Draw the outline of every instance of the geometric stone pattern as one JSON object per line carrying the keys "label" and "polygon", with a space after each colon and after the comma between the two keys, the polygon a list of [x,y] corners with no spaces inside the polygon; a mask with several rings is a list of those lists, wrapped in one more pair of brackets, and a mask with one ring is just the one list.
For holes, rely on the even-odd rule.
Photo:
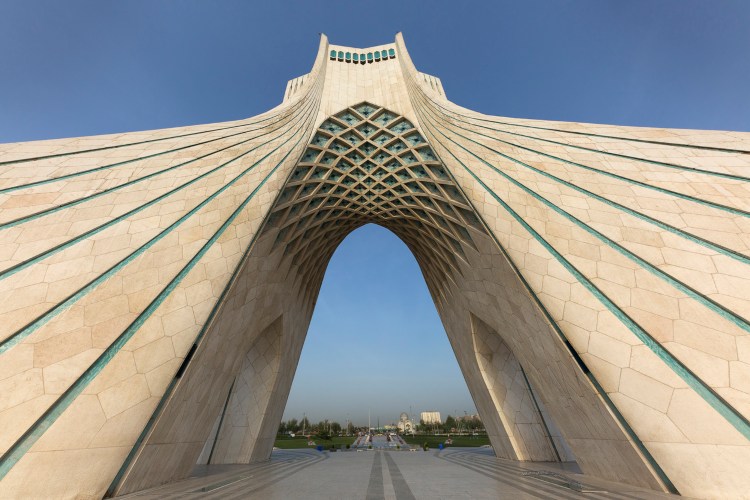
{"label": "geometric stone pattern", "polygon": [[426,143],[424,139],[409,121],[389,111],[367,103],[362,103],[328,118],[317,130],[311,142],[281,193],[269,218],[270,226],[280,228],[274,245],[283,245],[284,258],[293,260],[300,266],[308,269],[310,274],[302,276],[300,285],[303,290],[319,282],[325,269],[320,263],[325,262],[348,232],[368,223],[380,224],[394,232],[420,257],[425,259],[421,264],[425,274],[435,283],[442,283],[460,271],[456,258],[467,260],[461,245],[475,246],[465,226],[485,232],[470,205]]}
{"label": "geometric stone pattern", "polygon": [[[661,129],[517,119],[484,115],[450,103],[438,78],[417,71],[399,34],[394,43],[363,50],[331,45],[323,35],[312,71],[289,82],[282,104],[262,115],[235,122],[101,136],[0,145],[0,497],[115,496],[187,477],[196,462],[241,463],[268,458],[328,260],[348,233],[367,222],[381,224],[402,238],[416,257],[497,456],[520,461],[539,456],[576,460],[585,473],[642,487],[703,497],[740,497],[750,491],[750,222],[750,133]],[[345,53],[389,54],[376,62],[347,62]]]}

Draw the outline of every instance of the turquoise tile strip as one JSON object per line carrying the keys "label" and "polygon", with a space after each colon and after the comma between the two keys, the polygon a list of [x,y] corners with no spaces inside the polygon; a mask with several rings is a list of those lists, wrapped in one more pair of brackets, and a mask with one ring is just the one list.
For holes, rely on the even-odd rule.
{"label": "turquoise tile strip", "polygon": [[[475,207],[468,201],[475,214],[482,223],[488,235],[492,238],[501,254],[505,257],[508,264],[513,270],[516,276],[525,288],[528,294],[545,317],[548,323],[561,341],[562,345],[569,353],[593,388],[617,420],[631,441],[633,445],[637,447],[644,459],[649,465],[668,491],[675,494],[679,494],[678,490],[653,456],[643,443],[593,374],[580,357],[564,333],[539,298],[505,249],[500,243],[492,230],[488,227]],[[436,151],[432,148],[445,168],[466,199],[469,200],[460,185],[455,179],[446,162],[442,160]],[[414,102],[417,113],[423,114],[422,106]],[[411,85],[412,94],[420,95],[421,90],[413,91],[415,85]]]}
{"label": "turquoise tile strip", "polygon": [[472,171],[451,152],[434,134],[432,124],[429,129],[437,143],[441,145],[491,196],[549,252],[588,290],[642,342],[663,361],[685,382],[737,430],[750,441],[750,423],[747,419],[687,368],[657,341],[652,337],[603,293],[584,275],[538,233],[519,215]]}
{"label": "turquoise tile strip", "polygon": [[[514,185],[596,238],[643,268],[701,304],[705,307],[744,330],[750,333],[750,322],[740,315],[718,303],[660,269],[611,239],[539,194],[504,172],[438,130],[442,136],[480,161]],[[525,167],[529,167],[524,163],[513,159],[501,153],[497,153],[505,158]],[[476,144],[477,142],[453,132]]]}
{"label": "turquoise tile strip", "polygon": [[172,195],[208,176],[217,171],[219,171],[243,156],[262,146],[262,144],[224,163],[157,197],[119,216],[54,247],[32,257],[22,262],[8,268],[0,272],[0,280],[5,279],[22,270],[44,259],[76,244],[141,211],[160,202]]}
{"label": "turquoise tile strip", "polygon": [[505,122],[493,120],[481,119],[483,121],[509,126],[550,131],[561,133],[588,136],[632,142],[660,145],[683,148],[712,151],[727,153],[750,154],[750,150],[726,148],[676,143],[661,141],[641,139],[629,137],[624,137],[584,132],[535,126]]}
{"label": "turquoise tile strip", "polygon": [[[665,188],[656,186],[624,176],[562,158],[492,136],[478,132],[474,130],[454,124],[458,128],[493,140],[505,144],[549,158],[589,171],[648,189],[720,210],[728,212],[745,217],[750,217],[750,212],[737,208],[689,195]],[[475,124],[464,120],[452,118],[450,119],[477,127],[497,132],[545,142],[551,142],[560,145],[567,146],[566,144],[533,137]]]}
{"label": "turquoise tile strip", "polygon": [[[285,125],[283,124],[278,127],[269,131],[196,157],[181,163],[124,183],[65,203],[21,217],[0,224],[0,230],[14,227],[80,204],[141,182],[178,169],[184,166],[248,142],[271,134]],[[239,135],[251,133],[259,129],[252,129],[227,136],[161,153],[116,164],[99,167],[85,172],[89,173],[110,168],[114,165],[119,166],[154,156],[158,156],[180,150],[201,145]],[[53,182],[84,174],[75,173],[55,178],[49,181]],[[267,124],[264,128],[270,127]]]}
{"label": "turquoise tile strip", "polygon": [[165,155],[231,137],[251,132],[251,130],[236,133],[168,150],[163,151],[148,155],[123,161],[79,171],[57,177],[52,177],[28,183],[11,186],[0,190],[0,194],[4,194],[67,180],[77,177],[112,169],[118,167]]}
{"label": "turquoise tile strip", "polygon": [[[0,194],[4,194],[54,183],[86,175],[100,172],[158,157],[221,140],[240,135],[249,133],[258,129],[253,129],[244,131],[176,148],[159,152],[145,156],[123,161],[79,171],[57,177],[53,177],[41,180],[0,189]],[[16,220],[3,223],[4,226],[17,221]]]}
{"label": "turquoise tile strip", "polygon": [[446,111],[480,121],[514,127],[550,131],[561,133],[604,138],[632,142],[660,145],[683,148],[712,151],[727,153],[750,154],[750,150],[727,148],[723,148],[712,146],[705,146],[644,139],[608,135],[559,129],[506,122],[464,115],[448,109],[442,106],[431,98],[425,95],[429,99],[437,106]]}
{"label": "turquoise tile strip", "polygon": [[[167,402],[171,397],[176,387],[178,379],[174,378],[166,389],[154,411],[135,442],[109,487],[105,496],[109,497],[113,495],[129,467],[163,410]],[[198,335],[194,341],[194,345],[199,347],[201,342],[214,319],[242,268],[242,264],[246,261],[264,227],[268,221],[267,215],[261,225],[253,236],[243,255],[212,308]],[[299,163],[302,153],[296,162]],[[268,213],[273,212],[273,206]]]}
{"label": "turquoise tile strip", "polygon": [[[270,178],[286,160],[302,139],[301,135],[297,141],[223,224],[159,294],[147,307],[100,356],[48,409],[10,448],[0,459],[0,481],[33,445],[53,424],[57,419],[83,391],[115,356],[182,281],[225,231]],[[304,128],[300,128],[292,137],[297,136]]]}
{"label": "turquoise tile strip", "polygon": [[[584,194],[650,223],[660,228],[736,260],[744,264],[750,264],[750,258],[738,252],[668,224],[583,188],[579,186],[533,166],[519,161],[496,150],[460,134],[452,130],[452,132],[491,151],[542,175]],[[601,171],[572,162],[528,148],[518,146],[522,149],[567,163],[583,167],[607,175],[607,171]],[[458,128],[465,131],[503,143],[515,146],[514,144],[472,130],[464,127],[456,126]],[[433,118],[440,119],[435,114],[430,113]]]}
{"label": "turquoise tile strip", "polygon": [[392,48],[388,53],[385,48],[381,51],[379,51],[364,53],[355,53],[332,50],[330,52],[330,60],[338,60],[338,62],[355,63],[362,63],[360,64],[371,63],[381,61],[385,61],[388,59],[388,55],[390,52],[390,58],[395,58],[395,52]]}
{"label": "turquoise tile strip", "polygon": [[19,159],[14,160],[0,161],[0,166],[30,162],[40,160],[88,153],[92,152],[110,150],[137,145],[148,144],[173,139],[209,133],[217,131],[226,130],[261,123],[272,119],[274,116],[264,119],[239,125],[216,128],[204,131],[190,133],[160,138],[121,144],[117,145],[66,152]]}
{"label": "turquoise tile strip", "polygon": [[[655,165],[667,168],[680,170],[697,174],[714,176],[719,177],[742,181],[750,181],[750,177],[741,176],[733,174],[700,169],[692,167],[654,160],[596,149],[586,147],[573,144],[556,141],[539,137],[529,136],[500,129],[496,129],[491,127],[482,127],[495,131],[539,141],[596,153]],[[424,95],[424,98],[429,100],[435,106],[448,113],[465,118],[479,121],[492,122],[492,121],[466,115],[448,109],[438,103],[428,96]],[[738,153],[750,153],[742,150],[723,150],[723,152]],[[472,122],[464,122],[474,125]]]}
{"label": "turquoise tile strip", "polygon": [[[289,138],[238,175],[155,236],[113,266],[72,294],[58,304],[35,319],[0,343],[0,355],[13,347],[70,307],[145,252],[173,230],[189,219],[222,193],[251,171],[261,162],[289,142]],[[279,135],[245,152],[231,161],[235,161],[280,137]]]}

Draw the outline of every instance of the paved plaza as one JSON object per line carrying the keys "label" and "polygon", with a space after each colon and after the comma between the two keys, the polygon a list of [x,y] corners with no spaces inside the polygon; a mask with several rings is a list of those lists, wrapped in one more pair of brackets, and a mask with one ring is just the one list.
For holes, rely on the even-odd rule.
{"label": "paved plaza", "polygon": [[609,482],[578,474],[576,465],[544,462],[519,462],[494,458],[490,448],[451,448],[443,451],[378,451],[319,452],[312,450],[275,450],[269,461],[248,465],[223,465],[197,466],[188,479],[123,497],[134,499],[206,498],[225,499],[256,498],[303,499],[395,499],[400,500],[445,498],[486,499],[508,498],[517,499],[562,499],[585,498],[639,499],[668,498],[672,496],[618,483]]}

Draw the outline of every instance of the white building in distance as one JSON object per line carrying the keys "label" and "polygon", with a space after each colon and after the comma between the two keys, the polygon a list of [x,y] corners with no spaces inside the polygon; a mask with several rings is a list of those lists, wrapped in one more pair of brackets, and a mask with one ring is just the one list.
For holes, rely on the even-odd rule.
{"label": "white building in distance", "polygon": [[399,421],[397,425],[399,432],[404,433],[414,433],[414,426],[408,414],[403,411],[400,416]]}
{"label": "white building in distance", "polygon": [[442,423],[440,412],[436,411],[428,411],[424,412],[421,412],[420,417],[421,421],[422,421],[426,424],[438,424]]}

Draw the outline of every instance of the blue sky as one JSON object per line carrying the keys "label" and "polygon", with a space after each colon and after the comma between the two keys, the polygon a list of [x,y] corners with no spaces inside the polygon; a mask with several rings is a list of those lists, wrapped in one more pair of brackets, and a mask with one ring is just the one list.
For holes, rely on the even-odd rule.
{"label": "blue sky", "polygon": [[[286,81],[310,70],[321,31],[334,43],[359,47],[391,42],[396,31],[403,31],[411,56],[420,70],[439,76],[450,99],[469,108],[496,115],[620,124],[750,131],[750,1],[633,0],[623,1],[591,0],[451,2],[441,1],[278,1],[61,1],[6,0],[0,3],[0,143],[149,129],[239,119],[254,115],[280,103]],[[365,421],[369,405],[382,421],[395,419],[401,410],[437,408],[445,414],[474,409],[414,258],[395,236],[376,226],[365,226],[345,240],[330,263],[285,416],[300,416],[304,410],[310,418]],[[389,312],[370,317],[375,308]]]}

